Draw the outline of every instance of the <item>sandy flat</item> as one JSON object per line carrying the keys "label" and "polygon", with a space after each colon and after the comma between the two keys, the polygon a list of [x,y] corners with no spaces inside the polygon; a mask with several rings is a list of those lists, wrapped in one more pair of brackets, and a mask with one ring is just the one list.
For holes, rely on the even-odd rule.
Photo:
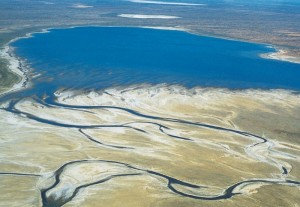
{"label": "sandy flat", "polygon": [[121,17],[128,18],[145,19],[174,19],[181,18],[177,16],[161,15],[153,15],[137,14],[121,14],[117,16]]}
{"label": "sandy flat", "polygon": [[[197,206],[230,206],[235,205],[258,206],[271,200],[282,206],[294,206],[297,202],[297,193],[299,185],[286,182],[286,180],[299,181],[300,164],[299,119],[300,110],[299,106],[300,96],[288,91],[278,90],[268,91],[254,90],[232,91],[224,89],[210,89],[198,88],[188,89],[178,86],[157,85],[155,86],[143,85],[124,88],[113,88],[85,93],[70,91],[56,92],[57,105],[47,105],[32,99],[22,99],[12,107],[13,112],[7,111],[8,103],[2,103],[0,113],[0,156],[1,198],[7,206],[16,206],[23,199],[24,206],[35,203],[38,207],[42,200],[56,206],[93,206],[97,203],[108,203],[112,206],[119,206],[121,202],[126,206],[172,206],[179,204]],[[226,190],[235,185],[233,192],[239,194],[225,200],[221,197],[227,195]],[[17,178],[22,185],[13,185],[13,178]],[[270,186],[276,186],[277,190],[270,194]],[[288,203],[277,195],[278,193],[291,201]],[[30,190],[24,190],[22,186],[30,186]],[[11,196],[20,198],[15,203]],[[217,200],[206,201],[212,198]],[[41,192],[45,195],[42,199]]]}
{"label": "sandy flat", "polygon": [[295,56],[290,55],[287,50],[280,50],[282,49],[279,50],[275,52],[266,54],[262,54],[261,57],[271,59],[277,60],[290,62],[295,63],[299,63],[300,65],[300,58]]}
{"label": "sandy flat", "polygon": [[153,4],[168,5],[173,5],[188,6],[202,6],[206,4],[191,3],[179,2],[175,2],[159,1],[143,0],[127,0],[134,3],[149,4]]}
{"label": "sandy flat", "polygon": [[73,8],[84,9],[89,8],[93,8],[94,6],[87,5],[83,4],[73,4],[73,5],[69,7]]}

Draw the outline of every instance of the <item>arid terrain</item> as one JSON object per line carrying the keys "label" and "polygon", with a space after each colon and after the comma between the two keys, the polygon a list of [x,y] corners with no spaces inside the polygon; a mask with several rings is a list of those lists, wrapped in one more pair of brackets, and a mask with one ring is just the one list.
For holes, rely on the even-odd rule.
{"label": "arid terrain", "polygon": [[191,0],[184,2],[133,0],[129,1],[89,0],[80,2],[52,0],[47,1],[31,0],[2,0],[0,6],[0,207],[21,207],[41,206],[45,207],[74,206],[125,206],[131,207],[170,206],[245,206],[249,207],[266,206],[298,207],[300,202],[300,92],[279,89],[269,90],[252,89],[238,90],[199,87],[191,88],[171,84],[118,86],[99,90],[76,90],[61,88],[54,94],[46,94],[42,97],[34,96],[10,97],[9,92],[32,87],[31,82],[35,73],[8,49],[12,40],[49,28],[61,28],[84,25],[150,27],[188,31],[197,34],[266,44],[276,49],[275,53],[263,54],[260,57],[300,63],[300,4],[295,0],[283,1],[240,1],[204,0],[200,2]]}
{"label": "arid terrain", "polygon": [[235,205],[258,206],[296,206],[299,200],[300,143],[298,138],[300,133],[299,118],[299,96],[280,90],[270,92],[249,90],[232,92],[227,90],[194,88],[189,90],[182,87],[158,85],[140,87],[109,89],[102,91],[79,94],[75,91],[66,91],[56,92],[56,100],[46,97],[42,100],[28,99],[1,104],[1,177],[5,177],[1,182],[1,205],[8,206],[93,206],[97,204],[115,206],[172,206],[176,205],[203,206],[231,206]]}

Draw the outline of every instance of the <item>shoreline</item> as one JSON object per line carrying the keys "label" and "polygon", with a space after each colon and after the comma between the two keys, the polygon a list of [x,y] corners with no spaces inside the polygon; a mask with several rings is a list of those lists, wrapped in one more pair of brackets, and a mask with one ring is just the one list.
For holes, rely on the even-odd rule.
{"label": "shoreline", "polygon": [[19,57],[14,53],[14,49],[11,45],[12,43],[21,39],[31,38],[34,34],[45,33],[50,32],[46,29],[42,29],[41,31],[35,32],[30,32],[23,36],[14,38],[9,41],[5,44],[4,44],[2,49],[0,49],[0,56],[8,62],[7,65],[7,69],[9,70],[20,78],[21,79],[17,82],[10,88],[2,93],[0,93],[0,97],[12,92],[19,91],[23,90],[29,87],[31,83],[28,75],[29,71],[34,69],[29,67],[25,60],[24,60],[20,57]]}
{"label": "shoreline", "polygon": [[143,4],[150,4],[167,5],[188,6],[206,6],[207,4],[192,3],[184,2],[172,2],[164,1],[148,0],[125,0],[132,3]]}
{"label": "shoreline", "polygon": [[261,54],[260,57],[267,59],[282,61],[298,64],[300,64],[300,57],[297,57],[289,55],[289,51],[282,49],[277,49],[276,47],[272,47],[277,51],[269,53]]}
{"label": "shoreline", "polygon": [[8,62],[7,65],[7,69],[14,74],[20,79],[19,81],[12,85],[13,86],[0,94],[0,97],[12,92],[20,90],[22,90],[28,87],[28,85],[29,79],[27,75],[28,72],[28,68],[26,68],[24,62],[14,54],[11,50],[12,50],[11,46],[5,45],[3,49],[1,50],[0,51],[0,56]]}
{"label": "shoreline", "polygon": [[149,96],[160,93],[163,91],[172,94],[185,95],[189,97],[196,96],[208,96],[212,97],[217,95],[216,99],[219,95],[226,96],[230,96],[251,97],[254,99],[264,100],[266,101],[270,100],[285,101],[287,97],[292,97],[300,101],[300,92],[291,90],[281,89],[270,89],[266,90],[260,89],[231,89],[225,88],[207,87],[203,87],[197,86],[192,88],[188,88],[184,86],[177,84],[170,84],[162,83],[160,84],[138,84],[122,86],[117,86],[106,88],[94,90],[89,90],[85,91],[74,89],[64,89],[56,91],[53,95],[60,101],[61,101],[67,98],[85,96],[90,94],[94,95],[97,94],[97,96],[105,93],[109,95],[111,94],[120,93],[120,94],[125,93],[129,91],[147,92]]}
{"label": "shoreline", "polygon": [[[265,44],[247,41],[233,39],[215,36],[201,35],[189,29],[181,27],[157,26],[112,26],[90,25],[84,25],[82,26],[51,27],[42,29],[39,31],[30,32],[23,36],[15,38],[4,44],[2,49],[0,49],[0,57],[8,61],[7,67],[10,71],[18,76],[20,80],[7,90],[0,94],[0,97],[5,95],[9,93],[25,89],[29,87],[31,83],[28,74],[29,71],[35,69],[30,68],[22,58],[17,56],[14,52],[14,49],[11,45],[12,43],[21,39],[32,38],[36,34],[48,33],[52,30],[61,29],[69,29],[87,27],[117,27],[140,28],[148,29],[167,30],[185,32],[194,35],[212,38],[222,39],[224,40],[241,42],[255,44],[273,48],[275,52],[256,54],[261,58],[281,61],[293,63],[300,64],[300,58],[295,57],[287,55],[288,51],[281,49],[277,49],[276,46]],[[222,89],[232,91],[243,91],[245,92],[250,90],[253,91],[274,91],[272,90],[287,91],[293,93],[298,92],[291,89],[261,89],[257,88],[241,89],[233,89],[214,87],[204,87],[198,86],[193,88],[210,89]],[[164,84],[157,84],[160,85],[177,85],[183,87],[187,87],[176,84]],[[132,86],[124,86],[127,88]],[[140,85],[143,87],[144,83]]]}
{"label": "shoreline", "polygon": [[178,16],[162,15],[155,15],[139,14],[129,14],[125,13],[127,14],[119,14],[118,17],[126,18],[141,19],[175,19],[182,18]]}

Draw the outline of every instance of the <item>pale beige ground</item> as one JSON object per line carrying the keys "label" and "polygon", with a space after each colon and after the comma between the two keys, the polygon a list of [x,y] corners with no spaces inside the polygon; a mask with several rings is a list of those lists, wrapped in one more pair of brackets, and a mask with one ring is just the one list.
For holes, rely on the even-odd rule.
{"label": "pale beige ground", "polygon": [[[167,186],[168,180],[145,171],[150,170],[190,183],[207,187],[197,189],[175,184],[174,188],[187,194],[206,197],[221,195],[226,188],[241,181],[255,179],[284,180],[286,179],[300,181],[300,140],[300,96],[286,91],[229,91],[221,89],[188,89],[177,86],[149,86],[107,89],[106,93],[96,92],[78,95],[76,91],[57,92],[58,101],[65,104],[87,106],[115,106],[132,109],[142,114],[165,118],[169,118],[247,132],[267,138],[269,142],[255,146],[251,145],[262,141],[253,137],[245,136],[228,131],[159,119],[141,117],[119,109],[111,108],[77,110],[75,107],[49,107],[30,99],[23,100],[16,104],[16,109],[34,116],[59,123],[75,125],[69,128],[39,122],[22,115],[15,114],[0,109],[0,172],[39,174],[39,177],[0,175],[0,206],[41,206],[40,189],[48,187],[54,182],[53,173],[64,164],[71,161],[87,160],[69,165],[62,171],[60,184],[48,191],[47,196],[65,198],[71,196],[75,188],[97,181],[112,175],[135,173],[139,175],[116,177],[104,182],[81,189],[73,199],[64,206],[297,206],[300,201],[299,186],[279,185],[263,185],[259,183],[240,187],[237,191],[242,194],[226,200],[214,201],[198,200],[181,196],[171,191]],[[104,161],[116,161],[128,164],[136,169],[129,168],[121,164],[107,163]],[[285,167],[290,173],[286,176],[282,175],[281,166]],[[171,136],[188,138],[194,141],[178,139]],[[84,128],[83,126],[102,125],[95,128]],[[88,140],[88,135],[102,144]],[[157,124],[165,126],[162,133]],[[7,104],[3,103],[0,108],[6,108]],[[116,148],[120,146],[128,148]]]}

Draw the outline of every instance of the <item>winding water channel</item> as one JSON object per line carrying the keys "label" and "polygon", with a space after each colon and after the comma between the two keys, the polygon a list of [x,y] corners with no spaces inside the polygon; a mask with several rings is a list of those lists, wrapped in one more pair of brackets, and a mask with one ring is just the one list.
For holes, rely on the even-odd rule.
{"label": "winding water channel", "polygon": [[[233,121],[223,124],[224,116],[206,116],[215,122],[193,121],[196,111],[192,108],[187,113],[192,119],[182,117],[189,117],[182,112],[181,117],[169,113],[164,114],[159,110],[161,98],[157,100],[157,106],[152,104],[149,110],[147,103],[147,99],[143,99],[141,95],[131,98],[141,104],[142,107],[135,107],[135,103],[128,107],[123,104],[123,93],[130,93],[130,89],[126,89],[128,82],[122,80],[120,85],[124,84],[123,91],[119,93],[120,97],[106,90],[110,77],[100,86],[101,90],[98,95],[109,98],[107,104],[99,104],[95,102],[82,104],[76,102],[77,96],[90,92],[95,83],[91,83],[88,90],[79,91],[77,87],[85,82],[89,83],[95,77],[91,76],[84,78],[83,83],[74,86],[74,81],[80,82],[78,78],[70,83],[64,83],[70,66],[53,80],[51,76],[56,76],[60,68],[55,68],[52,63],[48,65],[42,62],[31,63],[37,66],[37,72],[41,73],[41,67],[54,67],[53,74],[49,71],[45,71],[36,78],[31,78],[33,85],[26,89],[1,96],[0,101],[1,105],[0,112],[5,112],[7,117],[14,116],[25,122],[53,127],[57,132],[61,129],[69,129],[97,149],[108,149],[118,153],[131,154],[135,158],[143,149],[129,141],[117,143],[107,140],[105,136],[95,136],[89,131],[103,129],[112,131],[125,130],[135,133],[140,140],[146,137],[153,138],[154,147],[157,140],[166,142],[168,146],[172,147],[176,145],[187,146],[193,145],[198,146],[202,144],[208,149],[215,147],[223,152],[227,152],[230,156],[240,153],[226,145],[207,139],[199,140],[197,136],[188,135],[194,131],[209,131],[215,136],[234,137],[249,144],[243,145],[244,157],[251,159],[277,169],[277,173],[265,178],[255,178],[243,179],[220,190],[221,193],[201,193],[203,189],[208,192],[215,187],[203,184],[188,182],[173,175],[171,176],[159,170],[148,169],[139,165],[111,159],[102,159],[94,157],[90,159],[71,159],[60,166],[57,166],[56,170],[37,173],[6,171],[0,172],[1,177],[9,176],[34,177],[42,181],[43,185],[36,185],[40,193],[42,207],[60,207],[72,201],[84,190],[92,186],[97,186],[115,179],[126,177],[149,176],[154,178],[172,194],[191,199],[212,201],[230,199],[236,196],[242,196],[244,193],[243,189],[247,186],[264,185],[278,185],[300,187],[300,181],[289,175],[294,165],[287,160],[299,161],[299,157],[291,153],[279,151],[278,142],[272,138],[239,129]],[[68,181],[62,181],[72,172],[72,168],[83,166],[89,166],[90,164],[101,167],[103,165],[108,166],[108,170],[103,175],[93,175],[90,180]],[[76,94],[66,98],[71,100],[70,104],[58,95],[59,91],[67,92],[77,90]],[[143,82],[146,74],[140,74],[142,78],[133,79],[135,84]],[[151,91],[147,93],[159,94],[160,86]],[[193,97],[188,92],[178,93],[182,96]],[[67,115],[75,115],[78,114],[78,120],[73,120]],[[135,34],[139,31],[146,32],[143,30],[126,29]],[[255,51],[254,46],[244,43],[251,51]],[[141,85],[134,88],[144,90],[147,86]],[[154,31],[153,34],[156,39],[161,32]],[[286,87],[298,87],[296,83],[292,83]],[[105,113],[109,113],[112,120],[105,118]],[[276,62],[266,62],[265,65],[272,65]],[[41,128],[41,137],[46,136]],[[240,85],[236,82],[231,86],[235,87]],[[191,85],[197,85],[194,78]],[[221,44],[229,44],[224,39]],[[84,117],[97,117],[92,120]],[[73,78],[79,74],[71,74]],[[176,33],[171,36],[176,39]],[[83,71],[77,71],[81,76]],[[139,141],[144,144],[149,141]],[[180,32],[179,36],[186,36]],[[177,74],[171,78],[178,78]],[[102,71],[97,77],[103,75]],[[276,83],[270,83],[267,88],[271,85]],[[104,33],[106,39],[108,34]],[[172,99],[171,103],[176,102]],[[110,170],[115,168],[119,170]],[[184,111],[181,106],[180,110]],[[156,108],[159,112],[155,112]]]}

